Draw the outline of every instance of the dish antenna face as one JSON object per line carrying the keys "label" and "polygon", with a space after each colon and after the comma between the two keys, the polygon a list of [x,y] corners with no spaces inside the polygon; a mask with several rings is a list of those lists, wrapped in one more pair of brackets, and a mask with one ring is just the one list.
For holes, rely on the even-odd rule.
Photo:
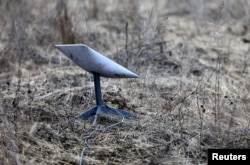
{"label": "dish antenna face", "polygon": [[97,118],[98,113],[103,112],[122,116],[122,117],[131,115],[131,113],[127,111],[110,107],[104,104],[102,98],[100,83],[100,76],[114,78],[136,78],[140,77],[131,71],[120,65],[110,59],[99,53],[87,46],[83,44],[67,44],[65,45],[55,45],[56,49],[57,48],[75,63],[79,66],[87,71],[92,73],[94,76],[95,93],[96,101],[96,106],[79,115],[74,118],[77,119],[86,119],[90,117],[95,115],[95,118],[93,124],[96,124]]}
{"label": "dish antenna face", "polygon": [[98,73],[100,76],[114,78],[138,78],[139,76],[127,69],[108,58],[85,45],[81,44],[69,44],[67,45],[56,45],[55,47],[57,48],[75,63],[82,68],[89,72],[96,73]]}

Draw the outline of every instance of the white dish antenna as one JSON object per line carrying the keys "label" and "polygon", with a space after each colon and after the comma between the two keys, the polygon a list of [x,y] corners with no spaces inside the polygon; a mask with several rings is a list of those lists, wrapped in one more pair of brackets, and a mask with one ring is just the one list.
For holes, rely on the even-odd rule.
{"label": "white dish antenna", "polygon": [[127,111],[110,107],[104,104],[103,103],[100,84],[100,76],[114,78],[138,78],[139,76],[122,66],[118,64],[110,59],[99,53],[87,46],[83,44],[68,44],[64,45],[55,45],[56,49],[57,48],[75,63],[87,71],[93,73],[94,77],[95,91],[96,101],[96,105],[85,112],[75,117],[77,119],[86,119],[90,117],[95,115],[95,118],[93,124],[96,124],[97,118],[98,113],[103,112],[122,116],[122,117],[131,115],[131,113]]}
{"label": "white dish antenna", "polygon": [[79,66],[87,71],[94,73],[98,73],[100,76],[114,78],[138,78],[139,76],[124,67],[120,65],[89,47],[83,44],[68,44],[64,45],[56,45],[55,47],[57,48],[62,52],[75,63]]}

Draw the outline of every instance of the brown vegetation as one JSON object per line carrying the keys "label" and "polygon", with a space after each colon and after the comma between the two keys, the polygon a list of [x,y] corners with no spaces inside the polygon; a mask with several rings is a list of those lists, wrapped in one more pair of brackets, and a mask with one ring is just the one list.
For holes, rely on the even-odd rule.
{"label": "brown vegetation", "polygon": [[[48,1],[34,2],[30,0],[10,1],[0,1],[0,150],[0,162],[5,165],[10,164],[78,164],[83,159],[84,164],[207,164],[207,148],[250,148],[250,84],[249,28],[250,24],[249,11],[250,3],[246,0],[232,1],[200,1],[196,0],[186,1],[180,0],[160,1],[102,1],[94,0],[82,1],[78,0],[68,1]],[[133,116],[126,118],[122,124],[108,127],[121,120],[115,117],[101,116],[96,126],[92,125],[92,118],[85,121],[73,121],[74,116],[89,108],[95,104],[93,89],[92,75],[79,68],[55,49],[53,45],[61,43],[83,43],[106,55],[140,75],[140,79],[101,79],[105,102],[109,105],[126,109],[133,112]]]}

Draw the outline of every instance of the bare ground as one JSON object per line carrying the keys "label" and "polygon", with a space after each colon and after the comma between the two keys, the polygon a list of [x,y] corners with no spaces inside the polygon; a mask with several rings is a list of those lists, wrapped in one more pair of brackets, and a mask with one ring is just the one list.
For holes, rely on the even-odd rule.
{"label": "bare ground", "polygon": [[[34,2],[30,0],[17,2],[13,1],[0,1],[0,24],[1,28],[0,39],[0,140],[0,163],[7,164],[77,164],[81,162],[85,164],[207,164],[207,148],[250,148],[250,83],[250,57],[249,53],[250,33],[249,2],[245,0],[237,1],[181,1],[98,1],[52,1]],[[71,62],[61,53],[55,49],[53,45],[61,43],[83,43],[106,55],[140,75],[140,79],[101,79],[103,95],[106,104],[131,111],[133,115],[125,119],[123,123],[108,127],[122,120],[118,117],[101,115],[97,125],[92,125],[93,118],[83,121],[73,121],[74,116],[95,105],[92,76]]]}

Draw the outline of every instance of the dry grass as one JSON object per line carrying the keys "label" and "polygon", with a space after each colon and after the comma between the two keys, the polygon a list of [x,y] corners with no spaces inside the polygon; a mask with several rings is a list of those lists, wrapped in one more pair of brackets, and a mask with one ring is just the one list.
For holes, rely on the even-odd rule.
{"label": "dry grass", "polygon": [[[0,10],[0,52],[0,162],[6,164],[79,164],[82,150],[86,145],[86,136],[89,147],[84,153],[83,162],[87,164],[207,164],[207,148],[250,148],[250,126],[250,91],[249,28],[250,22],[248,9],[250,5],[248,1],[188,1],[126,1],[69,1],[52,1],[34,2],[30,0],[23,0],[17,3],[13,1],[1,1]],[[103,116],[99,120],[97,126],[92,126],[92,119],[84,121],[71,121],[73,117],[95,104],[92,79],[91,75],[75,65],[55,49],[53,45],[61,43],[84,43],[101,52],[140,75],[140,79],[112,79],[102,78],[102,87],[105,102],[109,105],[133,111],[133,116],[126,118],[124,122],[109,129],[104,129],[119,120],[119,118]]]}

